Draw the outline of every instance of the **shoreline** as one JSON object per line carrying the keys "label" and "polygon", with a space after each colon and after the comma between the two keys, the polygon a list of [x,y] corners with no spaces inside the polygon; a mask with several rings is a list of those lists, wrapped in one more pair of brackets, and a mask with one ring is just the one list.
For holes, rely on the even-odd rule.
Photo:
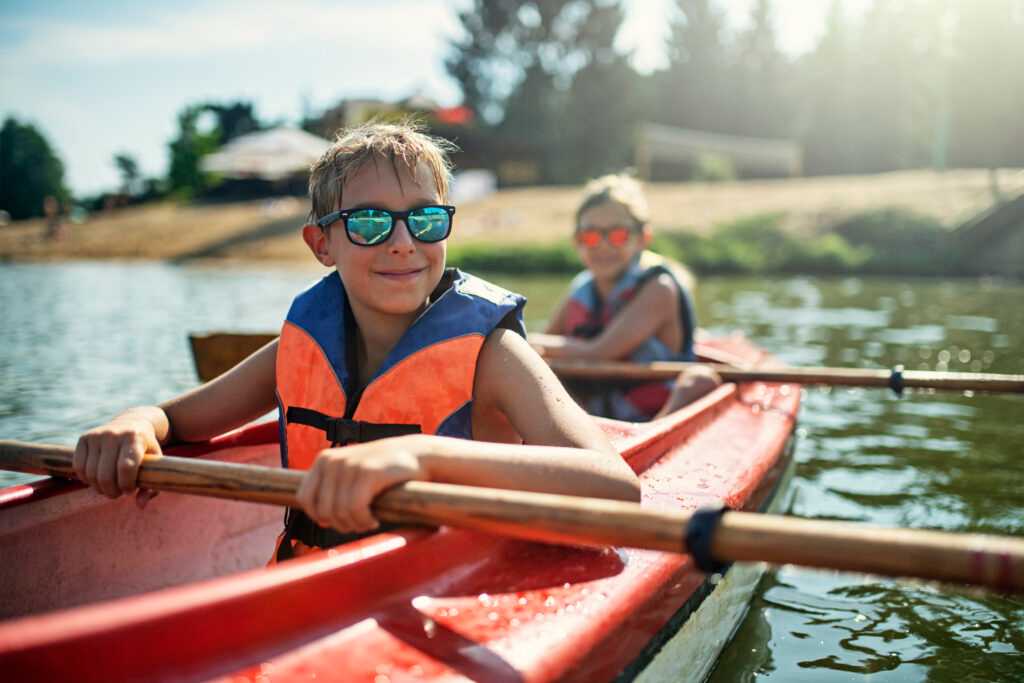
{"label": "shoreline", "polygon": [[[949,229],[993,205],[988,170],[913,171],[864,176],[841,176],[707,183],[648,183],[646,187],[658,250],[687,262],[701,275],[740,272],[801,272],[855,276],[867,262],[839,243],[805,246],[829,236],[825,228],[859,213],[889,209],[902,210]],[[163,261],[173,263],[204,263],[292,264],[304,268],[311,258],[299,232],[306,216],[306,200],[294,196],[230,203],[179,205],[169,201],[123,208],[91,217],[83,223],[66,223],[67,238],[48,242],[42,218],[0,226],[0,263],[83,261]],[[566,273],[579,270],[569,239],[579,187],[544,187],[504,189],[482,200],[458,206],[449,262],[477,270]],[[738,252],[774,249],[780,239],[795,253],[781,265]],[[1024,170],[1012,169],[1001,171],[999,184],[1006,196],[1024,192]],[[722,234],[734,228],[726,243]],[[935,275],[946,275],[939,263]]]}

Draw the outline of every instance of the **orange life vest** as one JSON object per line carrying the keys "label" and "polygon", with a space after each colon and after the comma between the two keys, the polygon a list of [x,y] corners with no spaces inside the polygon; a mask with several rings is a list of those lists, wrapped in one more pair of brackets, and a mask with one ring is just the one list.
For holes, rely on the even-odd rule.
{"label": "orange life vest", "polygon": [[[354,322],[343,285],[338,273],[329,274],[295,298],[282,328],[276,360],[276,379],[283,466],[296,469],[308,469],[319,452],[325,448],[409,433],[422,433],[472,438],[471,415],[477,357],[487,336],[497,327],[506,326],[525,336],[522,314],[525,298],[455,269],[447,269],[427,308],[402,336],[368,384],[360,392],[353,364]],[[322,547],[336,546],[340,534],[322,534],[315,529],[298,540]],[[307,527],[313,522],[297,511],[292,511],[285,525]]]}

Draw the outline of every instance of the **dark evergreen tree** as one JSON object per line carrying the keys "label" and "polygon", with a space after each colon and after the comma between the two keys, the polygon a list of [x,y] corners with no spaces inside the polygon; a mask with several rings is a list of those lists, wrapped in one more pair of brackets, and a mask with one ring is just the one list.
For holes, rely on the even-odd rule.
{"label": "dark evergreen tree", "polygon": [[778,46],[772,0],[758,0],[752,11],[750,27],[738,35],[728,86],[727,117],[731,123],[732,133],[757,137],[788,137],[794,133],[792,115],[795,94],[791,85],[790,65]]}
{"label": "dark evergreen tree", "polygon": [[43,202],[46,197],[52,196],[63,204],[70,200],[70,193],[64,184],[64,169],[63,164],[41,132],[29,123],[21,123],[12,117],[8,117],[0,130],[0,208],[8,212],[14,220],[43,215]]}
{"label": "dark evergreen tree", "polygon": [[656,76],[657,102],[651,116],[660,122],[679,127],[707,131],[730,132],[730,119],[727,113],[727,80],[728,54],[725,39],[724,14],[712,0],[675,0],[676,14],[670,21],[670,32],[667,48],[669,63],[668,68]]}

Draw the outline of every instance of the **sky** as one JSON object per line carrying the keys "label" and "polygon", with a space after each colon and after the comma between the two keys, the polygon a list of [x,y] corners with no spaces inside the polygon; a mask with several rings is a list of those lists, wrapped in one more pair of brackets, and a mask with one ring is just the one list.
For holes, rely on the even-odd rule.
{"label": "sky", "polygon": [[[458,85],[446,74],[443,63],[450,41],[461,34],[457,13],[469,0],[289,0],[187,0],[140,2],[133,0],[0,0],[0,116],[11,116],[39,127],[65,164],[65,180],[76,195],[117,188],[118,175],[112,159],[119,152],[135,156],[145,176],[165,176],[168,163],[167,145],[177,130],[177,114],[184,106],[202,101],[252,100],[260,120],[296,124],[304,111],[317,112],[350,97],[402,98],[418,92],[444,105],[459,104]],[[625,0],[627,18],[616,40],[617,47],[632,51],[634,66],[645,72],[664,64],[664,38],[672,0]],[[824,0],[774,0],[782,48],[793,56],[809,50],[821,34],[828,5]],[[727,0],[727,16],[732,26],[743,26],[754,0]],[[853,7],[867,0],[845,0]]]}

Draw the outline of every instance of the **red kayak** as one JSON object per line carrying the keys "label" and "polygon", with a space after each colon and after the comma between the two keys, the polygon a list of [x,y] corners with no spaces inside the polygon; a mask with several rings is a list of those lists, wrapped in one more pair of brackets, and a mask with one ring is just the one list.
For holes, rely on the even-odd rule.
{"label": "red kayak", "polygon": [[[0,665],[4,680],[147,681],[396,681],[703,680],[742,618],[763,566],[736,563],[721,575],[706,576],[685,555],[622,548],[590,549],[545,545],[445,527],[384,533],[272,567],[266,566],[283,513],[270,507],[163,493],[142,513],[128,497],[111,501],[76,484],[48,480],[0,490]],[[792,436],[801,393],[795,385],[727,384],[681,411],[647,424],[600,421],[642,481],[644,506],[685,510],[723,503],[735,509],[782,511],[787,502]],[[277,424],[265,422],[173,453],[265,465],[277,464]],[[704,345],[757,364],[770,360],[740,337],[707,341]]]}

